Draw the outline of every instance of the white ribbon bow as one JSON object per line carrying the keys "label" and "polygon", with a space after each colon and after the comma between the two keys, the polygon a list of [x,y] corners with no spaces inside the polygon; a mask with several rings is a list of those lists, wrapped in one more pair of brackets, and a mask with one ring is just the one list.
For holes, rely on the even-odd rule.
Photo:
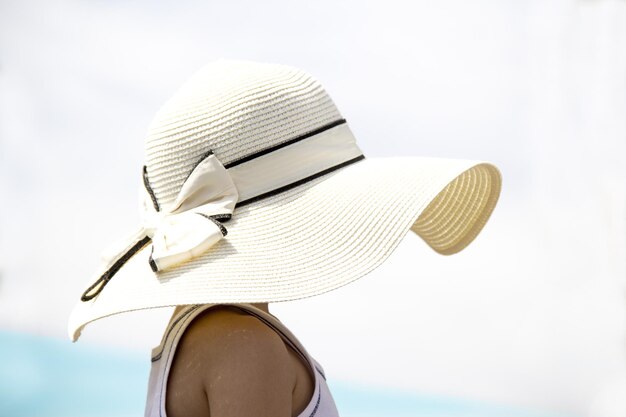
{"label": "white ribbon bow", "polygon": [[155,272],[165,270],[200,255],[226,235],[227,230],[219,221],[230,219],[239,197],[237,189],[229,173],[213,153],[209,153],[193,170],[183,184],[175,201],[164,210],[158,211],[154,207],[152,197],[146,188],[142,213],[143,231],[152,241],[152,252],[149,264]]}
{"label": "white ribbon bow", "polygon": [[175,201],[164,210],[159,210],[148,183],[144,181],[145,194],[141,206],[142,226],[130,235],[108,247],[101,255],[105,267],[97,280],[82,294],[81,301],[88,301],[98,295],[111,278],[127,260],[146,245],[152,241],[152,253],[150,257],[150,265],[154,272],[161,271],[200,255],[227,234],[227,230],[220,222],[231,217],[239,197],[238,191],[229,173],[211,151],[193,170],[184,183]]}

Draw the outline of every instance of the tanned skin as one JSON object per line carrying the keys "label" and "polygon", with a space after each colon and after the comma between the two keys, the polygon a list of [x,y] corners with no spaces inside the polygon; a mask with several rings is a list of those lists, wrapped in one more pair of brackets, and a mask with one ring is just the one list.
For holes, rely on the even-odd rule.
{"label": "tanned skin", "polygon": [[[167,417],[297,417],[310,401],[314,390],[314,380],[308,363],[289,347],[275,331],[255,317],[232,307],[221,305],[205,310],[189,324],[178,345],[168,379],[166,403]],[[255,307],[269,313],[267,303],[253,303]]]}

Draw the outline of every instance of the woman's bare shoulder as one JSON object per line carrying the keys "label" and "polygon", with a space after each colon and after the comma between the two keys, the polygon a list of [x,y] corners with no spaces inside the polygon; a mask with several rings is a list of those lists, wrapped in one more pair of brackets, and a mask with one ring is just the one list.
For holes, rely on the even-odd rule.
{"label": "woman's bare shoulder", "polygon": [[[279,360],[287,358],[287,349],[281,337],[273,330],[254,316],[239,311],[227,306],[219,305],[199,314],[187,328],[182,342],[208,358],[239,355],[244,355],[255,352],[255,356],[263,355],[269,359],[273,358]],[[207,361],[207,363],[218,365],[217,361]]]}
{"label": "woman's bare shoulder", "polygon": [[174,410],[178,405],[188,407],[194,402],[205,402],[194,407],[195,416],[205,406],[208,413],[210,403],[210,417],[251,416],[291,417],[292,394],[296,381],[296,373],[285,344],[277,333],[255,317],[235,310],[227,306],[215,306],[199,315],[187,328],[179,343],[168,381],[168,416],[185,415]]}

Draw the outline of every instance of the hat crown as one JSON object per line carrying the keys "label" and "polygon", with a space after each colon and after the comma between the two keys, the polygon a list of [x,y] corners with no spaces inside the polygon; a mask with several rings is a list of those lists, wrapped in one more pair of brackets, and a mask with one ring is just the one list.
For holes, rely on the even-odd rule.
{"label": "hat crown", "polygon": [[158,111],[149,127],[145,142],[145,155],[148,178],[154,194],[160,205],[170,204],[175,198],[195,164],[211,149],[225,166],[240,159],[303,135],[342,118],[337,108],[321,84],[305,71],[287,65],[220,59],[206,65],[188,79]]}

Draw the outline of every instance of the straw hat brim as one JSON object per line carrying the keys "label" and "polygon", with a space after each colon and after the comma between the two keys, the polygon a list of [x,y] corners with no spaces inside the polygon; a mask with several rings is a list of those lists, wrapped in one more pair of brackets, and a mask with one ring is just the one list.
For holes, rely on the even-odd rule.
{"label": "straw hat brim", "polygon": [[275,302],[299,299],[321,294],[345,285],[367,274],[387,259],[408,231],[412,230],[437,252],[448,255],[462,250],[478,235],[493,211],[500,193],[501,177],[497,168],[489,163],[469,160],[413,157],[374,158],[369,157],[288,190],[235,209],[232,219],[225,224],[228,234],[201,256],[172,269],[154,274],[149,265],[150,244],[135,254],[117,273],[98,296],[88,302],[78,302],[69,319],[69,335],[75,342],[86,324],[103,317],[134,310],[189,304],[216,303]]}

